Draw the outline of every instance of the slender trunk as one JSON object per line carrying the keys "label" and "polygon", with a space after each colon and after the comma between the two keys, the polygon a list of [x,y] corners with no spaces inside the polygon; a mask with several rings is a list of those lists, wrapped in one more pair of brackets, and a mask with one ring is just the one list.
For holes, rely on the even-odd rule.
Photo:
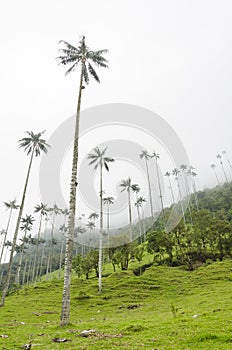
{"label": "slender trunk", "polygon": [[110,217],[109,207],[109,203],[108,202],[107,209],[107,239],[108,255],[108,264],[110,261],[110,256],[109,252],[110,244],[110,231],[109,229],[110,225],[109,221]]}
{"label": "slender trunk", "polygon": [[53,258],[53,254],[52,256],[53,250],[54,235],[55,219],[55,215],[56,215],[54,211],[52,221],[51,237],[51,243],[50,250],[49,254],[50,258],[49,264],[50,263],[49,269],[50,273],[52,272]]}
{"label": "slender trunk", "polygon": [[182,202],[182,195],[181,191],[178,177],[176,177],[177,184],[179,196],[180,198],[180,203],[182,215],[184,221],[184,225],[186,228],[186,221],[185,214]]}
{"label": "slender trunk", "polygon": [[217,175],[217,173],[215,169],[213,169],[217,180],[219,186],[220,186],[220,182],[219,179]]}
{"label": "slender trunk", "polygon": [[163,201],[162,192],[160,178],[159,174],[158,163],[157,158],[155,158],[156,168],[157,177],[158,183],[159,193],[161,205],[162,217],[163,225],[163,229],[165,226],[165,222],[164,209],[164,205]]}
{"label": "slender trunk", "polygon": [[139,229],[140,243],[142,243],[142,233],[141,220],[139,208],[139,206],[137,206],[137,211],[138,219]]}
{"label": "slender trunk", "polygon": [[147,161],[145,158],[146,167],[147,177],[148,182],[149,196],[150,206],[151,214],[152,219],[154,215],[153,210],[152,197],[151,190],[151,186],[149,173]]}
{"label": "slender trunk", "polygon": [[47,231],[47,224],[48,220],[46,219],[44,220],[46,220],[45,224],[44,233],[44,238],[45,242],[43,244],[41,257],[40,266],[37,272],[37,275],[36,280],[39,276],[40,278],[42,274],[42,270],[44,257],[45,246],[47,237],[46,235]]}
{"label": "slender trunk", "polygon": [[129,242],[132,242],[132,216],[131,203],[130,192],[130,188],[128,188],[128,200],[129,216]]}
{"label": "slender trunk", "polygon": [[226,174],[224,166],[222,161],[220,159],[220,163],[225,177],[226,182],[228,183],[228,179]]}
{"label": "slender trunk", "polygon": [[26,256],[24,264],[23,276],[22,281],[22,285],[24,285],[25,284],[26,276],[27,265],[28,261],[28,257]]}
{"label": "slender trunk", "polygon": [[99,257],[98,268],[99,272],[98,279],[98,289],[100,293],[102,289],[102,244],[103,226],[103,187],[102,170],[103,166],[101,161],[100,170],[100,223],[99,242]]}
{"label": "slender trunk", "polygon": [[23,254],[24,252],[25,242],[27,230],[24,235],[22,245],[20,251],[20,255],[18,264],[16,274],[15,280],[15,284],[19,284],[20,282],[20,274],[22,262]]}
{"label": "slender trunk", "polygon": [[24,189],[20,207],[18,217],[14,234],[13,238],[12,247],[11,251],[8,265],[6,281],[4,287],[2,294],[2,298],[1,301],[0,306],[4,306],[6,296],[9,288],[13,259],[14,252],[15,250],[18,233],[19,228],[24,206],[25,199],[27,187],[33,159],[34,153],[34,148],[32,151],[30,160],[27,174]]}
{"label": "slender trunk", "polygon": [[60,280],[61,276],[61,270],[62,266],[63,254],[64,240],[65,236],[64,238],[64,233],[62,230],[62,235],[61,248],[60,253],[59,266],[59,270],[58,277]]}
{"label": "slender trunk", "polygon": [[40,240],[41,231],[42,221],[42,214],[40,214],[40,219],[38,233],[37,237],[35,253],[33,265],[32,274],[32,281],[33,283],[36,274],[37,264],[38,249],[40,242],[39,244]]}
{"label": "slender trunk", "polygon": [[8,231],[11,219],[12,212],[13,208],[11,208],[10,211],[8,221],[6,230],[4,236],[4,238],[2,246],[0,260],[0,265],[2,262],[3,253],[6,241]]}
{"label": "slender trunk", "polygon": [[80,116],[81,100],[82,87],[83,77],[83,71],[81,72],[80,81],[79,92],[76,119],[75,131],[73,153],[72,170],[70,190],[69,210],[68,229],[68,236],[66,242],[65,264],[64,273],[64,280],[62,302],[62,306],[60,320],[60,325],[63,326],[68,324],[70,315],[70,286],[71,282],[72,262],[73,245],[74,237],[75,220],[76,202],[76,197],[77,175],[78,153],[79,129]]}
{"label": "slender trunk", "polygon": [[172,205],[175,201],[174,194],[171,182],[169,175],[168,178],[169,186],[171,193],[172,201]]}

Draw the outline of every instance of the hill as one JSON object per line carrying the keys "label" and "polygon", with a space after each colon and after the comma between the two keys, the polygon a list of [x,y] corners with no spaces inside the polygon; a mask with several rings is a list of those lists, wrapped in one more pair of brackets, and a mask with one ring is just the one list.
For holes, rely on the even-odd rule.
{"label": "hill", "polygon": [[[125,349],[188,350],[192,349],[228,350],[232,348],[231,321],[232,305],[231,301],[232,289],[232,260],[225,260],[202,266],[191,272],[187,271],[181,267],[151,266],[140,276],[135,276],[132,269],[138,265],[131,263],[129,270],[125,271],[118,270],[114,273],[108,274],[103,278],[103,291],[100,295],[97,291],[97,279],[93,277],[88,280],[78,278],[74,275],[72,280],[71,325],[64,328],[59,328],[59,318],[61,306],[62,282],[55,277],[50,281],[45,281],[26,286],[7,297],[5,307],[0,309],[0,349],[19,349],[24,343],[31,343],[33,349],[114,349],[118,348]],[[96,330],[88,337],[80,337],[80,332],[89,329]],[[54,338],[68,339],[69,341],[62,344],[53,341]]]}

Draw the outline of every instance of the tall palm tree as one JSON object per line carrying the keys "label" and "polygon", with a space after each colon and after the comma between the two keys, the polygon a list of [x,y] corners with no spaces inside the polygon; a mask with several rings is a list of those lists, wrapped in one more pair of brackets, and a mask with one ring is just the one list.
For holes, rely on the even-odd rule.
{"label": "tall palm tree", "polygon": [[99,84],[100,80],[96,72],[91,63],[104,68],[108,68],[108,61],[102,56],[109,51],[105,50],[91,51],[86,45],[85,40],[85,36],[82,37],[77,48],[65,41],[59,42],[65,47],[60,50],[61,54],[58,58],[59,61],[63,66],[70,65],[72,66],[66,71],[66,75],[74,71],[80,65],[80,76],[79,91],[77,107],[74,140],[72,166],[72,171],[70,191],[69,209],[68,232],[68,236],[66,242],[66,253],[65,262],[64,281],[61,316],[60,321],[61,326],[68,325],[70,313],[70,286],[72,266],[72,257],[74,237],[75,222],[76,200],[77,173],[78,155],[79,127],[82,91],[84,87],[83,83],[88,84],[89,82],[89,73]]}
{"label": "tall palm tree", "polygon": [[16,198],[15,200],[7,202],[4,202],[4,204],[6,208],[6,210],[10,210],[8,220],[6,229],[4,231],[4,236],[1,250],[0,259],[0,263],[1,265],[3,254],[3,253],[6,241],[9,227],[12,215],[12,211],[18,209],[19,207],[20,206],[16,204]]}
{"label": "tall palm tree", "polygon": [[34,212],[40,214],[39,225],[38,232],[37,236],[35,253],[34,258],[32,273],[32,281],[34,281],[35,276],[38,276],[39,264],[37,264],[38,249],[40,242],[41,234],[42,222],[44,217],[46,217],[49,209],[48,210],[47,204],[45,204],[41,202],[41,204],[38,204],[35,208]]}
{"label": "tall palm tree", "polygon": [[114,197],[110,196],[103,198],[103,205],[106,205],[107,207],[107,242],[108,248],[109,250],[110,236],[110,204],[111,206],[114,202]]}
{"label": "tall palm tree", "polygon": [[24,233],[24,235],[22,239],[21,238],[22,243],[20,249],[20,254],[17,269],[16,273],[15,282],[17,284],[19,284],[20,280],[20,273],[21,269],[22,261],[25,245],[25,244],[27,241],[27,232],[32,230],[32,226],[35,220],[32,216],[33,215],[26,215],[26,217],[24,218],[22,218],[21,223],[22,223],[20,228]]}
{"label": "tall palm tree", "polygon": [[91,221],[92,219],[94,223],[94,227],[93,234],[95,237],[96,222],[96,221],[99,217],[99,214],[97,212],[93,212],[89,215],[89,220]]}
{"label": "tall palm tree", "polygon": [[157,152],[153,151],[152,153],[152,157],[155,158],[156,172],[158,185],[159,191],[160,200],[161,206],[162,218],[163,224],[163,228],[165,225],[164,209],[164,205],[162,191],[161,186],[160,175],[158,165],[158,160],[160,157],[160,156]]}
{"label": "tall palm tree", "polygon": [[12,243],[12,247],[9,260],[6,280],[2,294],[2,297],[0,306],[4,306],[5,298],[9,288],[11,272],[14,252],[18,235],[19,228],[23,212],[27,188],[31,169],[34,156],[38,158],[42,152],[46,154],[48,151],[48,147],[50,147],[42,137],[45,131],[36,134],[31,131],[26,131],[27,136],[19,140],[19,147],[24,149],[27,153],[27,155],[31,155],[30,158],[29,165],[27,173],[22,197],[19,212],[15,230]]}
{"label": "tall palm tree", "polygon": [[163,175],[166,176],[168,178],[170,193],[171,191],[172,205],[175,201],[174,194],[172,185],[170,179],[171,173],[169,171],[165,171],[167,172]]}
{"label": "tall palm tree", "polygon": [[88,159],[90,159],[89,165],[94,165],[94,169],[100,168],[100,222],[99,243],[99,264],[98,268],[99,268],[98,288],[99,292],[101,292],[102,286],[102,242],[103,236],[102,238],[103,232],[103,168],[105,168],[109,172],[109,168],[108,163],[110,163],[114,162],[114,158],[108,157],[106,155],[107,146],[102,151],[97,147],[93,148],[93,153],[89,154],[88,155]]}
{"label": "tall palm tree", "polygon": [[147,176],[148,185],[149,197],[150,207],[151,215],[152,219],[154,215],[153,210],[152,196],[151,191],[151,186],[149,170],[148,165],[148,161],[151,157],[148,152],[147,150],[142,150],[140,156],[139,154],[140,159],[144,159],[145,160]]}
{"label": "tall palm tree", "polygon": [[219,153],[216,157],[218,160],[222,168],[225,178],[225,179],[228,184],[228,180],[225,170],[224,165],[222,159],[222,157]]}
{"label": "tall palm tree", "polygon": [[211,164],[210,166],[214,173],[217,180],[218,185],[220,185],[220,183],[216,170],[216,165],[215,164]]}
{"label": "tall palm tree", "polygon": [[121,193],[122,192],[126,190],[128,194],[128,201],[129,219],[129,242],[132,242],[133,239],[132,234],[132,218],[131,201],[131,192],[136,192],[136,190],[138,187],[138,185],[136,184],[132,184],[131,179],[129,176],[126,180],[122,180],[120,184],[120,187],[122,187]]}
{"label": "tall palm tree", "polygon": [[138,198],[134,204],[137,210],[138,219],[139,229],[139,234],[141,241],[142,244],[142,232],[141,221],[140,208],[142,207],[142,203]]}

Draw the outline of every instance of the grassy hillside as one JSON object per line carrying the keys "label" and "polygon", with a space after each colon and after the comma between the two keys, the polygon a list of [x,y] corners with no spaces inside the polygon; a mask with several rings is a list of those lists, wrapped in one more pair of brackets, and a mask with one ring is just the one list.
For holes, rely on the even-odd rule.
{"label": "grassy hillside", "polygon": [[[168,349],[179,350],[183,349],[226,350],[232,349],[232,325],[231,321],[232,307],[232,261],[228,260],[201,267],[193,272],[189,272],[181,268],[169,268],[165,266],[153,266],[149,268],[140,276],[135,276],[132,270],[116,272],[103,279],[103,291],[100,295],[97,291],[97,278],[86,280],[73,277],[72,282],[71,325],[65,328],[59,328],[59,318],[61,306],[62,283],[54,277],[52,281],[39,283],[28,286],[7,297],[5,307],[0,309],[0,349],[19,349],[24,343],[32,343],[32,349],[115,349]],[[79,336],[80,332],[87,329],[92,329],[96,331],[92,336],[86,338]],[[51,340],[56,337],[72,340],[64,343],[56,343]]]}

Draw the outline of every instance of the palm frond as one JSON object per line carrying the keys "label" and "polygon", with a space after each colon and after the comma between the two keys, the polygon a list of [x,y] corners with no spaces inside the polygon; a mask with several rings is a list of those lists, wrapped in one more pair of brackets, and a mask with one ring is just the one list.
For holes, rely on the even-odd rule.
{"label": "palm frond", "polygon": [[100,80],[96,72],[89,62],[88,63],[88,69],[90,73],[97,82],[100,83]]}

